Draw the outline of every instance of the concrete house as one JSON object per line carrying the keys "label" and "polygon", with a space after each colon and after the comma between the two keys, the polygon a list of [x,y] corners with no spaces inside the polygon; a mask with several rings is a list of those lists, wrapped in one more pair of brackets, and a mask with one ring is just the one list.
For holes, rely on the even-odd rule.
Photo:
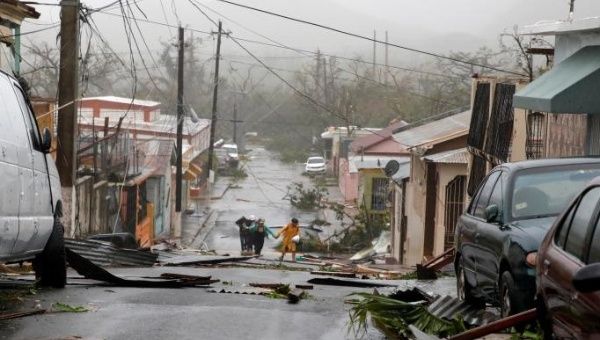
{"label": "concrete house", "polygon": [[[520,30],[520,34],[529,35],[550,36],[555,38],[554,59],[554,67],[526,86],[517,91],[514,97],[514,107],[527,110],[531,122],[539,121],[539,139],[545,141],[535,150],[539,155],[549,157],[557,155],[600,155],[600,96],[597,95],[600,78],[600,17],[594,17],[575,21],[560,21],[526,26]],[[563,119],[558,123],[566,127],[562,129],[551,126],[556,116]],[[571,131],[577,129],[576,133],[565,135],[565,131]]]}
{"label": "concrete house", "polygon": [[452,112],[436,116],[418,123],[397,129],[392,137],[410,152],[410,162],[401,160],[388,165],[386,173],[392,180],[393,185],[392,224],[392,257],[401,264],[412,265],[420,263],[425,259],[440,254],[453,245],[454,230],[458,218],[464,209],[468,160],[466,144],[471,116],[471,110],[458,113]]}
{"label": "concrete house", "polygon": [[329,127],[321,134],[321,138],[324,142],[324,146],[325,152],[324,156],[328,163],[328,171],[336,177],[339,177],[341,172],[341,168],[347,160],[350,152],[350,144],[356,139],[360,137],[369,135],[380,130],[377,128],[361,128],[354,126],[347,127]]}
{"label": "concrete house", "polygon": [[[175,212],[175,170],[173,166],[176,155],[176,116],[161,113],[160,103],[152,101],[106,96],[102,97],[84,98],[79,105],[79,132],[78,171],[81,175],[77,185],[82,208],[79,214],[80,236],[117,230],[134,234],[141,245],[149,245],[158,237],[181,237],[181,213]],[[184,121],[182,156],[183,169],[182,194],[182,206],[185,210],[194,193],[198,193],[209,143],[210,121],[204,119],[192,120],[188,116]],[[94,197],[110,197],[106,203],[102,198],[95,201]]]}
{"label": "concrete house", "polygon": [[408,161],[409,153],[404,147],[393,138],[393,131],[408,125],[403,120],[391,124],[387,127],[371,134],[357,138],[350,145],[350,153],[347,160],[343,160],[340,170],[339,186],[347,201],[355,201],[359,207],[364,205],[366,212],[374,216],[387,213],[389,180],[384,171],[386,164],[391,160]]}

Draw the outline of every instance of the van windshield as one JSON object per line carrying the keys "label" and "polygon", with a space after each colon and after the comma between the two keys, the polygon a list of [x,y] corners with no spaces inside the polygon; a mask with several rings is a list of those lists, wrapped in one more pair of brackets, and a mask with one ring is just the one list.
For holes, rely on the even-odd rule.
{"label": "van windshield", "polygon": [[567,167],[540,169],[535,169],[535,171],[527,171],[517,176],[515,180],[511,207],[512,213],[512,217],[517,220],[553,216],[558,215],[572,198],[584,188],[586,184],[594,178],[600,175],[600,165],[596,165],[594,169],[590,164],[583,167],[579,165],[577,168]]}

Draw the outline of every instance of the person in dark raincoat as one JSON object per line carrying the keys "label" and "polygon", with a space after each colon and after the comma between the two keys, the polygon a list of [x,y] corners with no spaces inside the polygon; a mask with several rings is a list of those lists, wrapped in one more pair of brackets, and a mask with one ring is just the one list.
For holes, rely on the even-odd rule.
{"label": "person in dark raincoat", "polygon": [[242,253],[252,252],[252,243],[253,245],[252,235],[250,229],[256,221],[256,217],[253,215],[251,215],[247,218],[243,216],[235,222],[239,229],[241,248]]}

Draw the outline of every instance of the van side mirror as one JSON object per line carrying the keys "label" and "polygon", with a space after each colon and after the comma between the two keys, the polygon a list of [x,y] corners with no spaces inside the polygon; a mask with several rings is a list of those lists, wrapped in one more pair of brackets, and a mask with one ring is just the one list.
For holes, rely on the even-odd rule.
{"label": "van side mirror", "polygon": [[44,128],[42,135],[41,150],[41,151],[45,153],[49,153],[52,145],[52,136],[51,132],[48,128]]}
{"label": "van side mirror", "polygon": [[587,293],[594,292],[600,290],[600,263],[596,263],[587,265],[579,269],[575,274],[572,280],[572,284],[576,290],[582,293]]}
{"label": "van side mirror", "polygon": [[497,222],[497,218],[499,217],[499,209],[497,205],[496,204],[492,204],[485,208],[485,218],[488,223]]}

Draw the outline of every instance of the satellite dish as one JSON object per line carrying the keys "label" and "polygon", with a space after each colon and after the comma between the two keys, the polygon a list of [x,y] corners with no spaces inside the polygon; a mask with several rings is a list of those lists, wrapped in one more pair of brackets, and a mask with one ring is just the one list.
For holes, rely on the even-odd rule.
{"label": "satellite dish", "polygon": [[384,171],[387,177],[391,177],[399,170],[400,164],[398,161],[394,160],[390,160],[386,165]]}

